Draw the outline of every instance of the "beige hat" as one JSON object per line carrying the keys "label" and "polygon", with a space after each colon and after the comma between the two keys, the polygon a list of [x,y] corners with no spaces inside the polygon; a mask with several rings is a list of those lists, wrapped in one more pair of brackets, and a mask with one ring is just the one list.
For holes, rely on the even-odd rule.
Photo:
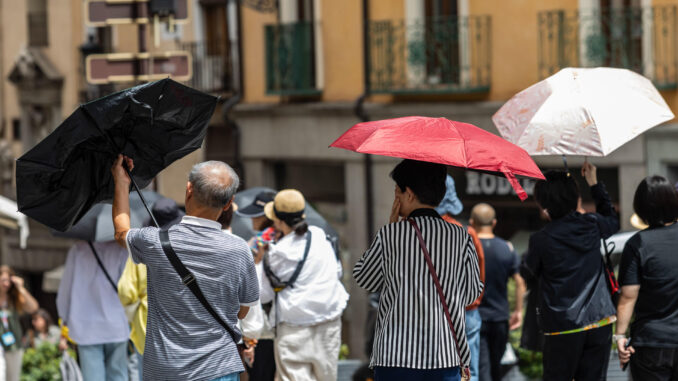
{"label": "beige hat", "polygon": [[266,217],[274,221],[279,220],[288,220],[284,216],[294,217],[298,214],[298,217],[305,218],[304,212],[305,208],[305,199],[300,191],[293,189],[285,189],[277,193],[273,201],[266,204],[264,209]]}
{"label": "beige hat", "polygon": [[643,230],[649,227],[635,212],[631,217],[630,220],[630,224],[635,228],[641,230]]}

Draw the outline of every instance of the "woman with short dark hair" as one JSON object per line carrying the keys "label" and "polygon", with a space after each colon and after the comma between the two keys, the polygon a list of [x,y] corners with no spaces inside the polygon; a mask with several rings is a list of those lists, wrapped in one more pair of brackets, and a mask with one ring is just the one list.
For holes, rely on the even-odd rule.
{"label": "woman with short dark hair", "polygon": [[596,213],[581,213],[580,194],[576,181],[569,172],[553,171],[545,173],[546,180],[537,183],[534,192],[535,199],[542,212],[550,221],[543,229],[531,235],[528,249],[521,275],[530,283],[536,282],[539,286],[537,318],[544,335],[543,363],[544,367],[544,379],[549,381],[594,380],[604,380],[609,360],[610,342],[612,334],[611,324],[615,321],[615,309],[606,284],[604,266],[600,251],[600,239],[609,237],[619,229],[619,223],[610,199],[602,183],[598,183],[595,166],[587,162],[581,169],[596,205]]}
{"label": "woman with short dark hair", "polygon": [[446,222],[434,209],[442,200],[446,191],[446,169],[444,165],[409,160],[405,160],[396,166],[391,175],[396,184],[390,223],[380,229],[372,244],[354,267],[353,275],[359,285],[368,291],[381,293],[370,365],[375,369],[375,380],[460,380],[460,368],[468,368],[470,353],[465,333],[465,307],[474,302],[484,288],[479,278],[478,259],[474,244],[465,228]]}
{"label": "woman with short dark hair", "polygon": [[[622,291],[617,310],[618,321],[614,338],[619,351],[620,365],[630,361],[632,377],[636,380],[678,380],[678,254],[676,250],[678,246],[678,194],[672,184],[666,178],[659,176],[646,177],[638,186],[634,198],[634,210],[648,227],[631,237],[625,245],[620,266],[619,279]],[[625,335],[633,314],[636,318],[631,325],[631,344]]]}

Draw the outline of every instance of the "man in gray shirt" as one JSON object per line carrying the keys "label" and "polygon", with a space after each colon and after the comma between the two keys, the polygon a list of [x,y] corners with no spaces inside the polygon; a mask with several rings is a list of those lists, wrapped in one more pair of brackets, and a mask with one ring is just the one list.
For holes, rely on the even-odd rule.
{"label": "man in gray shirt", "polygon": [[[143,370],[143,379],[160,380],[230,381],[238,379],[238,374],[244,370],[235,343],[229,334],[208,312],[181,279],[163,252],[157,228],[130,229],[129,208],[129,194],[130,180],[122,166],[123,159],[133,169],[133,160],[119,156],[112,168],[115,185],[113,216],[117,242],[128,249],[135,262],[146,264],[148,269],[148,318]],[[169,229],[170,242],[177,256],[194,275],[205,297],[220,317],[238,334],[237,319],[245,317],[250,306],[259,303],[258,281],[252,255],[245,241],[235,236],[223,234],[217,219],[231,204],[240,180],[232,168],[222,162],[208,161],[194,166],[190,173],[185,196],[186,215],[181,222]]]}

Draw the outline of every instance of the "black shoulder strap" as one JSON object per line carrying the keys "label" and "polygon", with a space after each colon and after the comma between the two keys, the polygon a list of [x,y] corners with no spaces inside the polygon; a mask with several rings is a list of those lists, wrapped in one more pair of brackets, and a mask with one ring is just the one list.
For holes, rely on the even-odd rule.
{"label": "black shoulder strap", "polygon": [[118,289],[116,284],[112,279],[112,278],[107,271],[100,259],[97,252],[94,247],[91,241],[87,241],[94,255],[99,266],[103,272],[109,282],[113,288],[116,294],[118,293]]}
{"label": "black shoulder strap", "polygon": [[311,232],[307,231],[305,236],[306,242],[304,253],[302,259],[298,262],[294,272],[291,276],[287,281],[281,281],[272,271],[269,266],[267,254],[264,256],[263,265],[265,273],[269,279],[273,288],[277,292],[287,287],[292,287],[296,281],[304,265],[309,253],[311,244],[312,236]]}
{"label": "black shoulder strap", "polygon": [[168,231],[160,229],[159,232],[160,241],[164,252],[170,262],[180,277],[183,284],[189,288],[190,290],[203,306],[213,317],[230,335],[236,345],[240,339],[240,335],[236,334],[234,330],[222,319],[209,303],[202,292],[193,273],[189,271],[177,256],[170,243]]}

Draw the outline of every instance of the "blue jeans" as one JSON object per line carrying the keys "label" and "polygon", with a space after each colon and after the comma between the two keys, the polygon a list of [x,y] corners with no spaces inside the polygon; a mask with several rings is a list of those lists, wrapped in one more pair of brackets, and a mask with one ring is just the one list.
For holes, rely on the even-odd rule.
{"label": "blue jeans", "polygon": [[127,341],[117,343],[110,343],[90,345],[82,345],[78,346],[78,352],[80,361],[80,365],[84,381],[128,381],[127,356]]}
{"label": "blue jeans", "polygon": [[389,381],[393,380],[406,381],[461,381],[460,367],[433,369],[420,369],[396,367],[374,367],[375,381]]}
{"label": "blue jeans", "polygon": [[127,346],[131,347],[131,351],[128,351],[128,363],[129,381],[142,381],[143,359],[143,355],[140,354],[134,345],[130,342]]}
{"label": "blue jeans", "polygon": [[475,310],[466,311],[466,334],[470,352],[470,366],[471,380],[478,380],[480,347],[480,335],[482,320],[478,310],[474,309]]}
{"label": "blue jeans", "polygon": [[236,372],[218,378],[211,381],[238,381],[239,379],[239,374],[240,373]]}

